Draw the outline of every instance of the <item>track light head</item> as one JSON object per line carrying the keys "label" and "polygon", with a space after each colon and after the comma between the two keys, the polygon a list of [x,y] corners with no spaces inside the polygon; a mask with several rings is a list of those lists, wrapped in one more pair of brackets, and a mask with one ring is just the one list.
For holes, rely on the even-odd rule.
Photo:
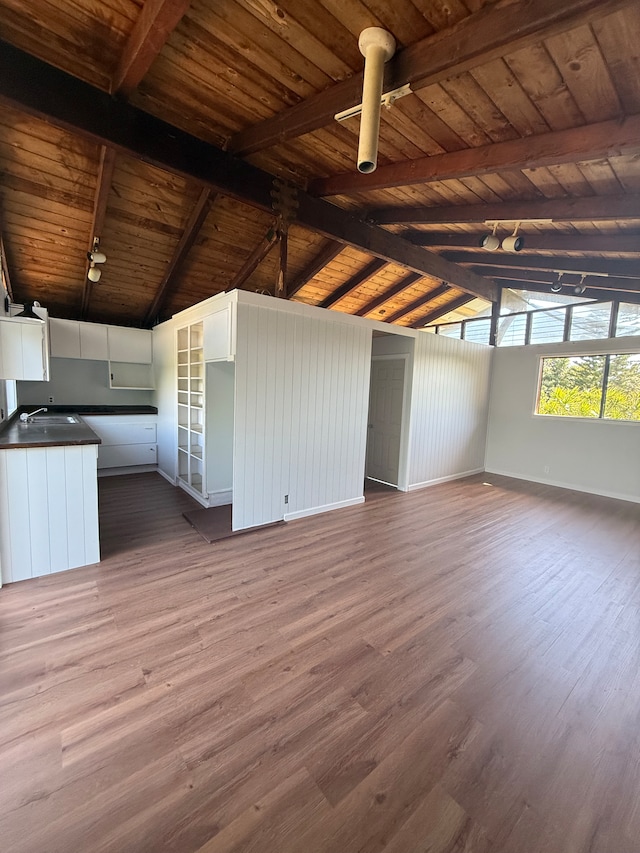
{"label": "track light head", "polygon": [[105,254],[101,252],[97,251],[92,251],[87,253],[87,258],[91,263],[98,264],[105,263],[107,259]]}
{"label": "track light head", "polygon": [[496,234],[492,233],[493,234],[487,234],[482,236],[480,240],[480,247],[488,251],[495,251],[499,249],[500,245],[500,241]]}
{"label": "track light head", "polygon": [[524,247],[524,236],[514,234],[505,238],[502,242],[502,249],[507,252],[512,253],[519,253]]}
{"label": "track light head", "polygon": [[92,262],[89,268],[87,275],[90,282],[96,283],[100,280],[101,276],[101,270],[95,266],[96,265]]}
{"label": "track light head", "polygon": [[560,293],[562,289],[562,285],[559,281],[553,284],[552,284],[550,288],[551,292],[556,293]]}

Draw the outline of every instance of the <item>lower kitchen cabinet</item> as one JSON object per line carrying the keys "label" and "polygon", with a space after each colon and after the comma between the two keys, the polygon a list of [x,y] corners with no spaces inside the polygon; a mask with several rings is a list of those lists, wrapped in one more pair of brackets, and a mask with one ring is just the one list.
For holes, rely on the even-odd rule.
{"label": "lower kitchen cabinet", "polygon": [[97,466],[99,470],[112,469],[123,469],[120,473],[126,473],[128,468],[142,466],[157,466],[157,435],[156,418],[148,415],[106,415],[104,416],[83,416],[83,419],[101,439],[102,443],[98,447],[98,461]]}
{"label": "lower kitchen cabinet", "polygon": [[0,450],[0,561],[4,584],[100,562],[96,459],[96,444],[91,445],[20,448]]}

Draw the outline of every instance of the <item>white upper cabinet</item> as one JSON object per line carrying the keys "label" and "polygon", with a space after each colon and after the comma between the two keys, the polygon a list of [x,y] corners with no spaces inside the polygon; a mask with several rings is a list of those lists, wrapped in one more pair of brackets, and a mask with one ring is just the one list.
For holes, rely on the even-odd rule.
{"label": "white upper cabinet", "polygon": [[48,362],[47,343],[45,323],[26,318],[0,318],[0,379],[6,379],[44,381],[48,379]]}
{"label": "white upper cabinet", "polygon": [[204,317],[203,323],[204,345],[204,362],[215,361],[226,361],[232,359],[233,355],[232,344],[232,323],[231,310],[229,306],[222,310]]}
{"label": "white upper cabinet", "polygon": [[152,334],[150,330],[113,326],[108,326],[108,339],[109,361],[150,364],[152,360]]}
{"label": "white upper cabinet", "polygon": [[79,323],[77,321],[54,318],[50,318],[49,323],[49,328],[51,357],[70,358],[81,358]]}
{"label": "white upper cabinet", "polygon": [[108,342],[108,335],[107,326],[101,324],[93,323],[79,322],[80,353],[80,357],[84,359],[107,361],[109,357]]}

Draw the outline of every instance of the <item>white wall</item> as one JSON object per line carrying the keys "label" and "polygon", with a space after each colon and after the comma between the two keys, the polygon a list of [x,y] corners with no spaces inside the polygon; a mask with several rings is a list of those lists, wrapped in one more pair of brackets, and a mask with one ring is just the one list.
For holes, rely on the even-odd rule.
{"label": "white wall", "polygon": [[177,377],[175,332],[176,323],[168,322],[153,328],[154,375],[156,388],[153,397],[153,404],[158,408],[157,436],[158,450],[158,470],[173,483],[176,479],[177,451]]}
{"label": "white wall", "polygon": [[21,381],[17,383],[19,405],[46,405],[50,396],[54,396],[54,405],[153,405],[153,392],[144,390],[110,389],[109,384],[109,363],[105,361],[76,359],[50,358],[50,380],[45,382],[41,381]]}
{"label": "white wall", "polygon": [[640,424],[635,423],[543,416],[534,416],[539,372],[539,358],[545,356],[632,351],[640,352],[640,338],[619,339],[534,346],[498,348],[495,352],[489,419],[486,460],[486,469],[491,472],[629,500],[640,501]]}
{"label": "white wall", "polygon": [[215,362],[206,364],[206,481],[210,505],[228,504],[232,502],[233,474],[234,407],[235,371],[234,364],[227,362]]}
{"label": "white wall", "polygon": [[488,400],[493,348],[428,333],[420,333],[416,340],[414,352],[409,453],[409,490],[484,470]]}
{"label": "white wall", "polygon": [[[238,529],[362,501],[371,349],[371,328],[364,323],[342,322],[334,312],[311,312],[289,306],[287,312],[239,302],[237,332],[233,506],[233,527]],[[288,493],[289,503],[283,501]]]}

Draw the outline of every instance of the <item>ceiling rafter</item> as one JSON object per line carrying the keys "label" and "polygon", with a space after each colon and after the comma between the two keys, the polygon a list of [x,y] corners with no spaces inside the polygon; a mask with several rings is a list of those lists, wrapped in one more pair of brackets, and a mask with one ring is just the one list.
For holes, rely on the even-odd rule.
{"label": "ceiling rafter", "polygon": [[479,223],[501,221],[512,223],[534,219],[571,222],[640,219],[640,194],[609,196],[586,196],[556,199],[530,200],[463,205],[407,207],[387,207],[369,211],[369,220],[379,224],[434,224]]}
{"label": "ceiling rafter", "polygon": [[450,286],[444,282],[437,287],[418,297],[408,304],[387,317],[383,318],[385,323],[394,323],[399,319],[411,313],[426,304],[432,301],[450,290]]}
{"label": "ceiling rafter", "polygon": [[443,316],[462,307],[474,298],[466,293],[447,304],[434,309],[422,317],[410,324],[409,328],[421,328],[433,322]]}
{"label": "ceiling rafter", "polygon": [[[636,293],[622,293],[618,290],[598,289],[591,287],[587,287],[585,291],[580,295],[586,299],[594,299],[600,301],[617,301],[626,302],[634,304],[640,304],[640,290]],[[527,283],[521,281],[509,280],[504,280],[503,286],[515,290],[523,290],[544,293],[549,293],[549,285],[545,285],[537,282]],[[567,287],[570,291],[573,286],[567,282]],[[562,303],[557,306],[562,309]]]}
{"label": "ceiling rafter", "polygon": [[[578,285],[583,278],[583,284],[592,289],[615,289],[622,292],[640,292],[640,278],[620,278],[612,276],[584,276],[579,273],[565,272],[562,276],[562,282],[571,286]],[[512,267],[496,267],[488,268],[494,278],[504,285],[504,280],[512,280],[527,283],[536,283],[548,286],[558,281],[558,274],[552,270],[535,270],[519,269]]]}
{"label": "ceiling rafter", "polygon": [[318,253],[296,277],[292,281],[288,287],[288,298],[290,299],[341,253],[344,247],[341,243],[331,240],[325,243]]}
{"label": "ceiling rafter", "polygon": [[162,311],[172,287],[175,283],[179,272],[198,236],[215,201],[216,193],[210,189],[204,187],[200,192],[199,196],[191,211],[185,227],[172,255],[162,280],[157,288],[152,301],[145,315],[144,324],[149,325]]}
{"label": "ceiling rafter", "polygon": [[[268,173],[123,101],[116,99],[3,41],[0,45],[0,101],[96,142],[108,145],[160,168],[197,181],[214,190],[264,210],[272,211],[273,177]],[[494,283],[479,276],[368,222],[361,221],[348,212],[298,190],[297,222],[330,239],[334,239],[385,260],[397,263],[411,270],[445,280],[464,290],[491,301],[497,299],[497,287]]]}
{"label": "ceiling rafter", "polygon": [[279,241],[279,235],[274,225],[266,234],[245,261],[229,286],[228,290],[241,289],[252,274],[259,265]]}
{"label": "ceiling rafter", "polygon": [[401,278],[399,281],[383,291],[377,296],[373,298],[358,310],[354,315],[363,317],[374,310],[387,301],[405,290],[423,277],[419,274],[415,273],[410,273]]}
{"label": "ceiling rafter", "polygon": [[[102,144],[100,151],[100,159],[95,192],[88,251],[92,250],[95,238],[101,237],[106,215],[108,198],[112,182],[116,156],[115,150]],[[89,263],[87,260],[80,315],[80,319],[86,319],[93,287],[93,283],[88,278]]]}
{"label": "ceiling rafter", "polygon": [[[562,4],[554,0],[498,0],[449,28],[400,51],[385,66],[384,91],[391,91],[410,82],[414,91],[503,56],[506,50],[512,52],[631,5],[636,0],[568,0]],[[335,114],[359,103],[361,99],[363,74],[359,73],[292,107],[235,135],[229,149],[244,156],[318,129],[331,122]]]}
{"label": "ceiling rafter", "polygon": [[328,308],[334,305],[346,296],[354,292],[364,283],[371,278],[387,265],[386,261],[379,259],[375,259],[370,262],[362,269],[353,275],[344,283],[337,288],[319,303],[319,307]]}
{"label": "ceiling rafter", "polygon": [[127,97],[136,89],[171,34],[189,8],[191,0],[145,0],[122,54],[120,61],[111,81],[111,90]]}
{"label": "ceiling rafter", "polygon": [[[640,254],[640,231],[611,235],[591,234],[587,235],[577,234],[568,235],[555,233],[535,234],[525,234],[525,250],[586,253],[631,253]],[[403,236],[415,244],[437,249],[458,248],[479,249],[480,241],[486,231],[481,234],[423,231],[404,232]]]}
{"label": "ceiling rafter", "polygon": [[555,272],[572,272],[582,274],[593,274],[610,275],[615,277],[637,279],[640,273],[640,266],[637,260],[620,260],[614,259],[554,257],[505,253],[501,252],[451,252],[447,251],[442,254],[453,262],[469,264],[479,267],[485,266],[509,268],[517,268],[533,270],[549,270]]}
{"label": "ceiling rafter", "polygon": [[369,174],[361,174],[356,170],[313,181],[309,184],[309,192],[319,196],[342,195],[446,180],[485,175],[506,170],[518,170],[600,159],[637,152],[640,148],[640,115],[630,115],[625,118],[574,128],[525,137],[437,155],[407,160],[379,167]]}

